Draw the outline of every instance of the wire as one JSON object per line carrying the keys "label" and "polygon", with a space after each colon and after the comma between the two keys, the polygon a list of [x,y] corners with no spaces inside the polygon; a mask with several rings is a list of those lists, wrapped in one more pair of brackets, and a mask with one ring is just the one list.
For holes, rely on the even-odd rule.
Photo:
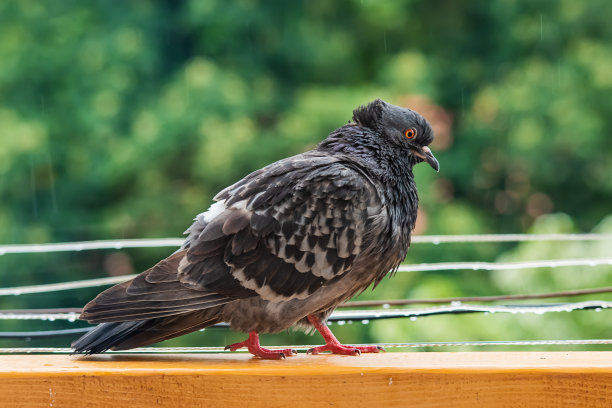
{"label": "wire", "polygon": [[423,308],[397,309],[367,310],[348,310],[334,311],[328,320],[341,323],[343,321],[359,321],[365,323],[371,320],[387,319],[392,318],[409,318],[412,320],[422,317],[437,315],[450,314],[481,313],[489,314],[500,313],[523,314],[531,313],[534,314],[541,314],[555,312],[569,312],[577,310],[591,310],[600,311],[604,309],[612,308],[612,302],[602,301],[584,301],[582,302],[530,305],[465,305],[458,303],[442,306],[438,306]]}
{"label": "wire", "polygon": [[[594,258],[592,259],[571,259],[551,260],[499,263],[477,262],[463,262],[427,263],[411,265],[402,265],[398,268],[398,272],[439,271],[464,270],[483,270],[487,271],[561,267],[580,266],[593,267],[603,265],[612,265],[612,258]],[[0,296],[29,294],[50,292],[73,289],[96,287],[124,282],[137,276],[135,273],[128,275],[124,275],[78,281],[4,288],[0,288]]]}
{"label": "wire", "polygon": [[[356,310],[335,310],[327,321],[334,322],[360,321],[364,323],[373,320],[392,318],[415,318],[434,315],[449,314],[480,313],[507,313],[518,314],[531,313],[540,314],[552,312],[567,312],[578,310],[594,309],[598,310],[612,308],[612,302],[594,300],[590,301],[544,304],[512,305],[464,305],[459,302],[449,305],[420,308],[398,309]],[[25,313],[21,311],[17,313],[12,312],[0,311],[0,320],[45,320],[49,321],[62,320],[74,321],[78,319],[78,314],[74,312],[62,313]]]}
{"label": "wire", "polygon": [[565,297],[583,296],[586,295],[612,293],[612,287],[603,287],[601,288],[595,288],[554,292],[531,294],[501,295],[497,296],[480,296],[464,297],[442,298],[403,299],[387,300],[355,301],[348,302],[338,305],[338,308],[363,307],[380,306],[392,306],[422,304],[446,304],[460,302],[489,302],[507,300],[526,300]]}
{"label": "wire", "polygon": [[[445,298],[396,299],[388,300],[352,301],[340,304],[337,308],[348,308],[363,307],[382,306],[386,307],[393,306],[426,304],[444,304],[474,302],[490,302],[506,300],[527,300],[566,297],[584,296],[589,295],[611,293],[612,287],[603,287],[601,288],[594,288],[562,291],[532,294],[525,294],[490,296],[455,297]],[[71,313],[80,314],[83,308],[48,308],[46,309],[6,309],[0,310],[1,313],[22,314],[26,314],[39,313],[43,314],[64,313]]]}
{"label": "wire", "polygon": [[[105,240],[86,241],[59,243],[37,244],[0,245],[0,255],[7,254],[77,251],[105,249],[115,249],[153,247],[179,247],[185,240],[181,238],[158,238],[156,239],[139,239]],[[426,243],[435,245],[445,243],[506,242],[547,241],[593,241],[612,240],[612,234],[598,233],[587,233],[583,234],[482,234],[460,235],[445,235],[413,236],[410,242],[418,244]]]}
{"label": "wire", "polygon": [[175,238],[160,238],[156,239],[135,239],[113,240],[103,240],[57,243],[35,244],[0,245],[0,255],[8,254],[58,252],[109,249],[140,248],[165,247],[180,247],[185,239]]}
{"label": "wire", "polygon": [[74,313],[77,315],[82,312],[82,308],[46,308],[44,309],[0,309],[0,313],[24,314],[39,313]]}
{"label": "wire", "polygon": [[436,245],[443,243],[451,243],[502,242],[548,241],[593,241],[612,240],[612,234],[608,233],[585,233],[581,234],[480,234],[458,235],[442,235],[412,236],[411,243],[428,243]]}
{"label": "wire", "polygon": [[39,312],[23,313],[15,313],[10,311],[6,312],[0,310],[0,320],[41,320],[45,321],[66,320],[70,322],[73,322],[79,319],[78,318],[79,314],[74,312],[43,313]]}
{"label": "wire", "polygon": [[94,327],[86,327],[84,328],[66,329],[56,330],[40,331],[18,332],[0,332],[0,339],[8,339],[29,340],[35,338],[49,338],[73,335],[81,335],[91,331]]}
{"label": "wire", "polygon": [[[340,304],[337,308],[373,307],[371,306],[396,306],[407,305],[430,304],[448,304],[460,302],[490,302],[506,300],[526,300],[582,296],[597,294],[612,293],[612,287],[602,287],[600,288],[593,288],[542,293],[489,296],[481,296],[461,297],[439,298],[403,299],[386,300],[352,301]],[[44,314],[55,313],[71,313],[80,314],[83,308],[49,308],[47,309],[5,309],[0,311],[4,313],[23,314],[40,313]]]}
{"label": "wire", "polygon": [[73,289],[77,289],[102,286],[124,282],[129,279],[135,278],[136,274],[132,274],[130,275],[124,275],[76,281],[57,283],[25,286],[4,288],[0,288],[0,296],[30,294],[52,292]]}
{"label": "wire", "polygon": [[[500,341],[465,341],[443,342],[416,342],[394,343],[380,343],[379,345],[385,348],[419,348],[442,347],[458,347],[473,346],[477,347],[500,346],[530,346],[553,345],[557,346],[580,345],[612,345],[612,339],[567,339],[563,340],[522,340]],[[233,353],[221,347],[144,347],[129,350],[111,351],[113,350],[106,351],[105,354],[150,354],[173,353]],[[32,354],[43,353],[47,354],[51,353],[56,354],[72,354],[75,350],[68,348],[40,347],[42,348],[0,348],[0,354]],[[290,346],[273,346],[268,348],[273,349],[278,349],[289,348],[301,351],[306,351],[318,345],[292,345]],[[371,344],[356,344],[356,346],[366,346]]]}
{"label": "wire", "polygon": [[[612,307],[612,302],[596,301],[583,301],[585,302],[535,305],[497,305],[493,306],[477,305],[464,305],[457,303],[446,306],[441,306],[418,309],[364,310],[334,311],[328,320],[328,324],[334,322],[340,325],[357,321],[363,324],[367,324],[371,321],[376,320],[396,318],[410,318],[410,320],[416,320],[421,317],[448,314],[483,313],[487,314],[498,313],[524,314],[529,313],[540,314],[554,312],[569,312],[579,310],[592,310],[599,311]],[[29,341],[34,338],[44,338],[59,337],[77,334],[81,335],[93,329],[93,326],[84,328],[44,331],[14,332],[0,332],[0,339],[16,339]],[[75,321],[78,315],[74,312],[62,313],[32,313],[27,310],[5,311],[0,312],[0,320],[64,320]],[[214,328],[229,327],[228,323],[220,323],[210,327]]]}
{"label": "wire", "polygon": [[504,270],[512,270],[538,268],[551,268],[575,266],[584,266],[593,267],[603,265],[612,265],[612,258],[594,258],[590,259],[571,259],[549,260],[542,260],[515,262],[501,262],[497,263],[487,262],[454,262],[432,263],[426,263],[410,265],[400,265],[397,272],[410,272],[464,270],[483,270],[487,271]]}

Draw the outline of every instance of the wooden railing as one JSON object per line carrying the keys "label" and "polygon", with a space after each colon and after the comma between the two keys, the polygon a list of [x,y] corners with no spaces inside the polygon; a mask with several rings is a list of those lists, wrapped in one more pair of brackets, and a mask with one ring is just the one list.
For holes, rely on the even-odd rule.
{"label": "wooden railing", "polygon": [[390,353],[355,356],[312,355],[303,354],[280,361],[263,361],[245,354],[183,354],[163,355],[121,354],[87,357],[63,355],[0,355],[0,407],[132,407],[282,407],[383,407],[612,407],[612,352],[436,352]]}

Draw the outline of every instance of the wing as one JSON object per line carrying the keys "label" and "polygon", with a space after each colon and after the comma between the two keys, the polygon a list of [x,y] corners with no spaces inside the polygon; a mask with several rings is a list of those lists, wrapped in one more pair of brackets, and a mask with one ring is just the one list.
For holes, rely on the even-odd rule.
{"label": "wing", "polygon": [[112,322],[163,317],[186,313],[224,304],[235,299],[216,293],[188,288],[178,280],[177,272],[180,261],[184,256],[185,251],[180,251],[161,261],[152,268],[140,274],[134,279],[114,286],[104,291],[85,306],[80,318],[93,323]]}
{"label": "wing", "polygon": [[86,305],[81,318],[93,323],[159,318],[215,307],[235,300],[256,296],[272,301],[306,298],[320,287],[346,275],[364,243],[363,237],[373,216],[378,220],[386,214],[373,185],[360,171],[332,157],[306,153],[280,161],[253,173],[217,195],[216,201],[207,212],[200,214],[188,230],[189,236],[181,249],[132,280],[107,289]]}
{"label": "wing", "polygon": [[321,287],[346,275],[364,244],[363,238],[374,215],[378,220],[385,212],[373,183],[357,168],[336,158],[311,152],[283,160],[254,173],[215,196],[217,202],[206,212],[199,215],[190,229],[185,246],[186,253],[179,266],[178,278],[185,286],[238,298],[255,294],[268,301],[283,301],[295,298],[304,299]]}

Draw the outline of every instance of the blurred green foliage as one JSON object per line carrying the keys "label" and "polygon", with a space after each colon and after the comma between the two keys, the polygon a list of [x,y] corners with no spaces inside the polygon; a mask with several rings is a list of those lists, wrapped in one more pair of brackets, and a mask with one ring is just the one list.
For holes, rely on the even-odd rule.
{"label": "blurred green foliage", "polygon": [[[612,155],[612,142],[607,129],[612,126],[612,3],[606,0],[585,2],[540,0],[458,1],[445,0],[237,1],[111,1],[2,1],[0,12],[0,243],[11,244],[103,239],[179,236],[194,215],[206,209],[216,191],[269,162],[312,148],[332,130],[350,120],[352,108],[378,97],[419,110],[432,121],[438,136],[433,148],[442,166],[439,175],[422,165],[416,171],[422,206],[417,233],[442,234],[612,230]],[[562,316],[445,317],[338,327],[340,337],[353,341],[439,341],[463,339],[574,338],[612,335],[606,313],[585,312]],[[520,271],[398,274],[361,298],[435,297],[545,291],[612,284],[609,267]],[[144,270],[170,251],[161,249],[0,256],[1,287],[74,280]],[[563,243],[538,242],[519,245],[502,244],[413,245],[407,262],[516,260],[611,255],[610,243]],[[95,295],[98,289],[0,298],[1,308],[79,307]],[[224,344],[242,336],[222,330],[212,330],[176,340],[172,344]],[[314,342],[301,333],[265,337],[267,343]],[[1,330],[31,330],[31,323],[2,322]],[[37,328],[77,326],[55,322]],[[45,343],[65,346],[66,339]]]}

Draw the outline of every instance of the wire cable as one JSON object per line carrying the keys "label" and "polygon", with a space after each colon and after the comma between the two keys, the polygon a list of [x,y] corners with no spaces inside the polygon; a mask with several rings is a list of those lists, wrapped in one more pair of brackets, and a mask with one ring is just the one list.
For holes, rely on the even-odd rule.
{"label": "wire cable", "polygon": [[[584,296],[588,295],[612,293],[612,287],[603,287],[599,288],[593,288],[542,293],[489,296],[482,296],[460,297],[438,298],[403,299],[381,300],[351,301],[338,305],[338,308],[347,308],[366,307],[381,306],[385,307],[409,305],[430,304],[445,304],[477,302],[492,302],[506,300],[528,300],[567,297]],[[0,310],[1,313],[24,314],[40,313],[44,314],[63,313],[74,313],[78,315],[82,312],[82,308],[48,308],[44,309],[6,309]]]}
{"label": "wire cable", "polygon": [[[170,247],[180,247],[185,240],[181,238],[158,238],[154,239],[138,239],[104,240],[57,243],[35,244],[0,245],[0,255],[9,254],[76,251],[107,249]],[[488,242],[492,243],[507,242],[546,241],[595,241],[612,240],[612,234],[606,233],[585,233],[583,234],[481,234],[459,235],[443,235],[413,236],[411,242],[417,244],[427,243],[435,245],[445,243],[465,243]]]}
{"label": "wire cable", "polygon": [[457,235],[438,235],[412,236],[411,243],[426,243],[435,245],[445,243],[469,243],[484,242],[489,243],[512,242],[541,241],[597,241],[612,240],[612,234],[608,233],[582,233],[578,234],[479,234]]}
{"label": "wire cable", "polygon": [[[448,305],[419,308],[394,309],[358,310],[337,310],[332,313],[328,320],[330,322],[360,321],[364,323],[372,320],[407,317],[413,319],[426,316],[448,314],[481,313],[502,313],[523,314],[528,313],[541,314],[553,312],[570,312],[575,310],[600,309],[598,310],[612,308],[612,302],[595,300],[587,301],[561,303],[514,305],[479,305],[463,304],[459,302]],[[38,313],[8,312],[0,310],[0,320],[41,320],[45,321],[66,320],[72,322],[78,320],[78,314],[74,312],[62,313]]]}
{"label": "wire cable", "polygon": [[0,339],[8,339],[23,340],[28,341],[35,338],[51,338],[67,336],[80,335],[84,334],[92,330],[94,327],[86,327],[84,328],[52,330],[20,332],[0,332]]}
{"label": "wire cable", "polygon": [[[399,348],[420,348],[443,347],[464,347],[468,346],[475,347],[506,346],[540,346],[545,345],[560,346],[583,345],[612,345],[612,339],[572,339],[558,340],[552,339],[550,340],[519,340],[497,341],[460,341],[438,342],[415,342],[393,343],[379,343],[378,345],[388,349]],[[128,350],[122,350],[116,351],[110,350],[105,352],[105,354],[143,354],[210,353],[234,353],[222,347],[144,347]],[[37,348],[31,347],[29,348],[0,348],[0,354],[71,354],[75,351],[70,348],[65,348],[43,347]],[[273,350],[278,349],[289,348],[301,351],[306,351],[318,345],[291,345],[289,346],[275,346],[267,347]],[[356,346],[366,346],[372,344],[356,344]],[[89,358],[85,356],[80,358]]]}
{"label": "wire cable", "polygon": [[[452,271],[461,270],[481,270],[485,271],[508,270],[530,269],[535,268],[552,268],[576,266],[593,267],[604,265],[612,265],[612,258],[590,258],[588,259],[574,259],[544,260],[517,262],[496,263],[482,262],[458,262],[426,263],[410,265],[402,265],[398,268],[398,272]],[[0,296],[30,294],[51,292],[74,289],[96,287],[124,282],[138,275],[135,274],[117,276],[59,283],[0,288]]]}
{"label": "wire cable", "polygon": [[124,275],[84,280],[58,283],[34,285],[4,288],[0,288],[0,296],[29,294],[53,292],[65,290],[86,288],[103,286],[120,283],[124,282],[135,277],[136,273],[129,275]]}
{"label": "wire cable", "polygon": [[351,301],[338,305],[338,308],[384,306],[388,307],[393,306],[423,304],[447,304],[459,302],[489,302],[511,300],[527,300],[566,297],[583,296],[587,295],[612,293],[612,287],[602,287],[600,288],[595,288],[572,290],[553,292],[530,294],[500,295],[496,296],[476,296],[464,297],[442,298],[401,299],[387,300]]}
{"label": "wire cable", "polygon": [[529,269],[536,268],[552,268],[576,266],[584,266],[593,267],[603,265],[612,265],[612,258],[592,258],[590,259],[570,259],[548,260],[541,260],[514,262],[454,262],[432,263],[427,263],[408,265],[400,265],[397,272],[413,272],[436,271],[467,270],[482,270],[487,271]]}
{"label": "wire cable", "polygon": [[[498,296],[469,296],[465,297],[431,298],[403,299],[381,300],[351,301],[340,304],[337,308],[347,308],[364,307],[383,306],[385,307],[394,306],[428,304],[443,304],[475,302],[491,302],[511,300],[529,300],[553,298],[583,296],[598,294],[612,293],[612,287],[601,287],[599,288],[592,288],[530,294],[496,295]],[[0,311],[4,313],[22,314],[41,313],[45,314],[52,313],[71,313],[80,314],[83,308],[48,308],[46,309],[5,309]]]}
{"label": "wire cable", "polygon": [[180,247],[185,239],[177,238],[158,238],[156,239],[134,239],[112,240],[101,240],[57,243],[31,244],[4,245],[0,245],[0,255],[9,254],[37,253],[56,252],[79,251],[88,250],[111,249],[138,248],[173,247]]}
{"label": "wire cable", "polygon": [[[457,302],[450,305],[417,309],[347,310],[334,311],[328,320],[328,324],[335,323],[342,325],[356,321],[367,325],[370,321],[395,318],[408,318],[413,321],[423,317],[447,314],[483,313],[487,314],[500,313],[523,314],[532,313],[537,315],[553,312],[570,312],[580,310],[594,310],[598,312],[604,309],[612,308],[612,302],[600,301],[586,301],[582,302],[533,305],[464,305]],[[93,326],[84,328],[19,332],[0,332],[0,339],[29,340],[36,338],[45,338],[81,335],[93,329]],[[74,312],[60,313],[45,313],[23,310],[7,311],[0,311],[0,320],[47,320],[51,321],[60,320],[76,321],[78,315]],[[229,327],[228,323],[219,323],[209,328]]]}

